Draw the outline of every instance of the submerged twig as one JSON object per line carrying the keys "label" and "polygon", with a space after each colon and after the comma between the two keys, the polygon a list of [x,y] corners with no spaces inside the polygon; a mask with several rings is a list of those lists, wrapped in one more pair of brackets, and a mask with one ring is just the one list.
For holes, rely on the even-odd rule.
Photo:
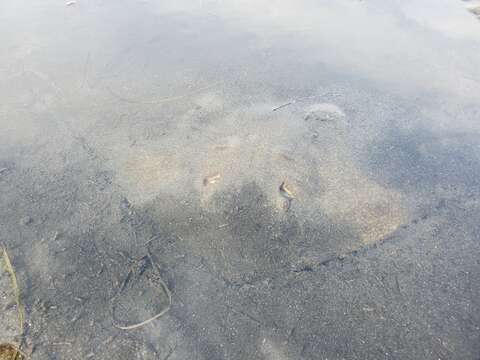
{"label": "submerged twig", "polygon": [[175,343],[175,346],[171,348],[169,352],[163,360],[168,360],[174,352],[176,349],[177,345]]}
{"label": "submerged twig", "polygon": [[337,95],[337,94],[329,92],[325,92],[321,94],[312,95],[296,98],[288,102],[276,107],[272,109],[272,111],[276,111],[281,109],[290,105],[296,104],[298,102],[302,102],[302,101],[316,98],[331,94],[332,95]]}
{"label": "submerged twig", "polygon": [[[23,341],[24,327],[24,309],[22,303],[21,305],[20,296],[21,296],[20,291],[17,280],[15,271],[10,260],[8,253],[5,247],[2,247],[2,252],[5,270],[8,272],[11,278],[12,285],[16,304],[17,304],[20,333],[21,338],[20,345],[21,346]],[[13,359],[17,359],[18,354],[22,354],[18,348]]]}
{"label": "submerged twig", "polygon": [[169,305],[167,306],[170,307],[171,303],[171,293],[168,287],[165,283],[161,278],[161,271],[157,263],[154,261],[149,249],[147,248],[147,255],[152,265],[156,270],[157,271],[158,279],[160,282],[164,291],[167,296]]}
{"label": "submerged twig", "polygon": [[118,295],[119,294],[123,291],[130,280],[133,274],[133,272],[131,268],[130,269],[126,277],[122,283],[119,289]]}
{"label": "submerged twig", "polygon": [[114,324],[115,327],[122,330],[130,330],[138,328],[143,326],[162,316],[170,309],[170,305],[167,306],[167,307],[157,314],[139,323],[134,324],[126,326],[118,325],[119,324]]}
{"label": "submerged twig", "polygon": [[283,108],[293,104],[297,101],[295,99],[294,101],[286,103],[272,109],[272,111],[276,111]]}
{"label": "submerged twig", "polygon": [[88,67],[90,62],[90,51],[87,55],[84,66],[83,77],[83,79],[80,88],[84,88],[82,87],[86,84],[87,80]]}
{"label": "submerged twig", "polygon": [[142,104],[161,104],[181,100],[188,97],[196,94],[202,91],[207,90],[217,85],[220,82],[215,82],[215,83],[196,89],[181,95],[174,96],[162,98],[156,100],[146,101],[136,100],[138,99],[127,98],[120,95],[113,91],[110,87],[106,87],[107,91],[114,97],[121,101],[129,103]]}
{"label": "submerged twig", "polygon": [[151,317],[145,320],[138,323],[122,326],[124,325],[114,324],[115,327],[122,330],[130,330],[138,328],[148,324],[154,320],[159,318],[169,311],[172,303],[171,297],[171,293],[168,287],[165,282],[161,278],[161,274],[160,270],[158,266],[154,261],[147,246],[147,254],[148,258],[152,265],[158,273],[158,280],[161,286],[164,293],[167,297],[168,301],[168,305],[158,313]]}

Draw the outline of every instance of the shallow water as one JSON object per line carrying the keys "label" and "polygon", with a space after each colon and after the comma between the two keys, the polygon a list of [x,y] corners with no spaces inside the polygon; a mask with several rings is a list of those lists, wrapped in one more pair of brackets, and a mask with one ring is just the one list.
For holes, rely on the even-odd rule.
{"label": "shallow water", "polygon": [[[0,341],[19,342],[34,358],[207,359],[358,359],[371,358],[474,359],[480,352],[478,215],[479,211],[480,20],[468,9],[477,6],[475,1],[436,0],[410,1],[207,1],[78,1],[69,5],[61,1],[0,1],[0,238],[9,252],[18,277],[27,318],[25,336],[16,337],[0,328]],[[120,303],[126,325],[148,318],[167,305],[159,282],[164,281],[172,292],[172,306],[164,316],[136,330],[118,330]],[[2,317],[13,324],[11,306]],[[284,181],[288,194],[279,190]]]}

